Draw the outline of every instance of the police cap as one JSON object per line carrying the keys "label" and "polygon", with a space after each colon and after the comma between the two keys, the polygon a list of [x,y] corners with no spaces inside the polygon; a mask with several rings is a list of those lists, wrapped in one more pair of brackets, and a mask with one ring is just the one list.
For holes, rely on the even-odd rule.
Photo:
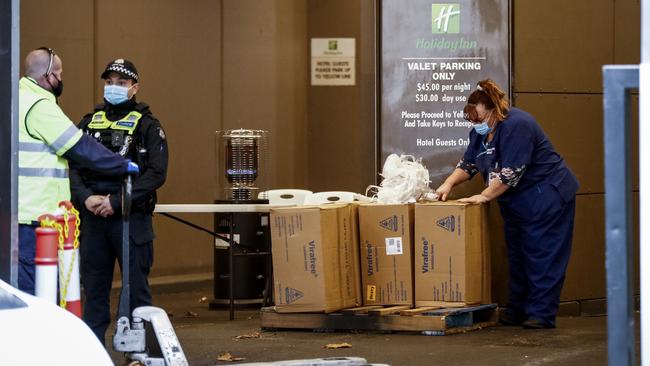
{"label": "police cap", "polygon": [[106,79],[107,75],[111,72],[115,72],[128,79],[134,79],[137,83],[139,78],[137,70],[135,66],[131,61],[123,59],[116,59],[108,63],[105,70],[101,75],[101,79]]}

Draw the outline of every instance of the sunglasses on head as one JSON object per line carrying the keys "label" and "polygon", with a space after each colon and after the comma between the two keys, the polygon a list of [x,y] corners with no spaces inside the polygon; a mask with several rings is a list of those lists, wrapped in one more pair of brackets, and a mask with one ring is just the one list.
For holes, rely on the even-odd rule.
{"label": "sunglasses on head", "polygon": [[48,52],[49,56],[48,66],[45,74],[44,75],[44,76],[48,76],[50,75],[52,71],[53,61],[54,56],[56,56],[56,54],[54,50],[48,47],[41,47],[37,49],[39,50],[43,50]]}

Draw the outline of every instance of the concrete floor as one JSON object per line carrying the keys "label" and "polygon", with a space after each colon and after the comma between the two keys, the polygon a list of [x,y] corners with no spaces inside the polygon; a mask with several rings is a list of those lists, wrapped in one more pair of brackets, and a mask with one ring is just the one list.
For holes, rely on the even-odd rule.
{"label": "concrete floor", "polygon": [[[366,358],[370,362],[394,365],[431,365],[442,364],[446,366],[463,365],[607,365],[607,352],[606,317],[558,317],[558,328],[550,330],[525,330],[519,327],[507,327],[499,326],[462,334],[445,336],[425,336],[417,334],[392,333],[388,334],[367,332],[357,333],[344,332],[328,333],[317,333],[309,331],[285,331],[261,332],[261,338],[235,339],[238,335],[260,332],[259,313],[252,308],[235,311],[236,320],[229,322],[227,310],[209,310],[207,302],[199,302],[202,297],[210,298],[212,294],[212,281],[201,281],[185,284],[154,286],[154,304],[172,314],[171,318],[190,365],[204,365],[237,364],[232,362],[220,362],[216,360],[219,355],[229,351],[234,357],[245,357],[244,362],[256,362],[339,356],[354,356]],[[323,348],[326,344],[348,342],[353,348],[331,350]],[[122,355],[112,351],[111,355],[117,366],[125,363]],[[115,307],[118,296],[116,291],[112,300]]]}

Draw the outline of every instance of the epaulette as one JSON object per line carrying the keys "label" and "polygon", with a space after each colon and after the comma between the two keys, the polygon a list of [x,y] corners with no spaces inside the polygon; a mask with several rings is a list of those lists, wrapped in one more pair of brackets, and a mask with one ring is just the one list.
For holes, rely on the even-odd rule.
{"label": "epaulette", "polygon": [[152,114],[150,108],[148,104],[140,102],[141,103],[137,103],[134,109],[144,115],[148,114]]}

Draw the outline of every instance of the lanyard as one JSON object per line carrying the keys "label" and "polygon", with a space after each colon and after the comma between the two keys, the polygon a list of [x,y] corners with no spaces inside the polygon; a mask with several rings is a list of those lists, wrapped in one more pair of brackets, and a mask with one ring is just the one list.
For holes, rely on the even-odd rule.
{"label": "lanyard", "polygon": [[482,141],[481,143],[482,151],[478,154],[476,155],[476,159],[477,158],[485,154],[490,154],[494,151],[494,147],[490,148],[487,146],[489,145],[484,142],[486,141]]}

